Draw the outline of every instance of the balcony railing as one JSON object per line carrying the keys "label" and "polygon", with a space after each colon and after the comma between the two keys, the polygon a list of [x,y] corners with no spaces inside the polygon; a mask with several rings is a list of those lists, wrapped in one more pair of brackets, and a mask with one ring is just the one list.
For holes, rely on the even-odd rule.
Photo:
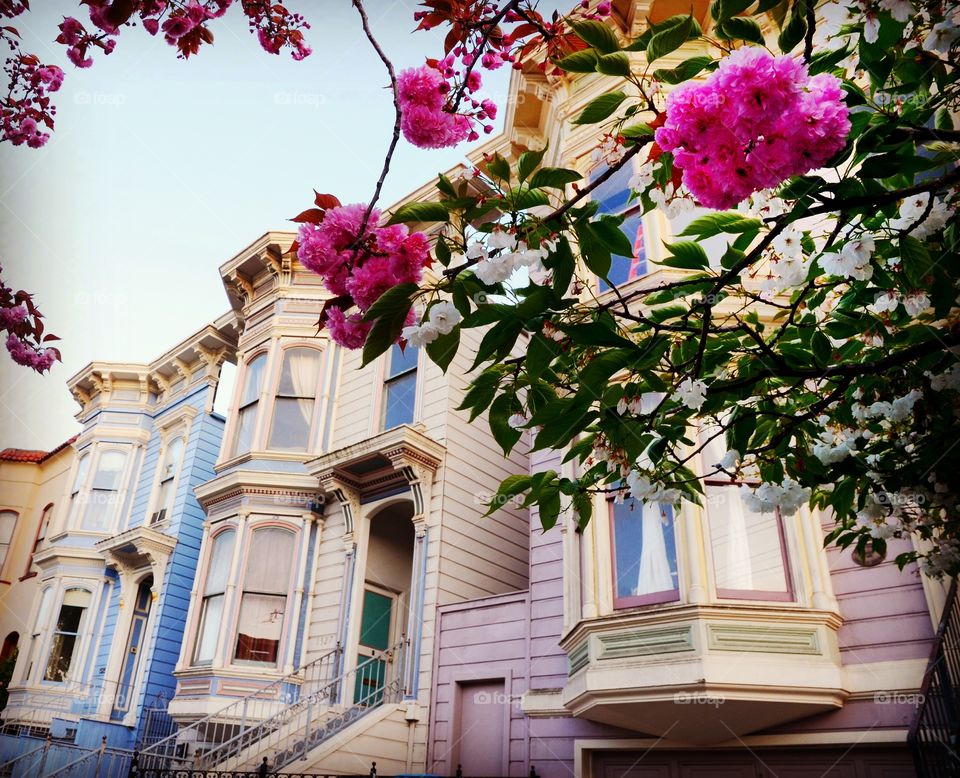
{"label": "balcony railing", "polygon": [[957,583],[954,579],[949,591],[920,693],[921,703],[911,727],[908,739],[919,778],[945,778],[960,775],[960,754],[957,749],[960,742],[960,601],[957,594]]}

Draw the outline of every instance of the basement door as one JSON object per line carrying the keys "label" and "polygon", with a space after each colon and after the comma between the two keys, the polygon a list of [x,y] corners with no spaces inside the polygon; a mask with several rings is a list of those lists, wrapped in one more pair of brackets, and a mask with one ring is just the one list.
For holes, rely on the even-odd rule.
{"label": "basement door", "polygon": [[462,767],[463,775],[482,776],[493,776],[504,775],[506,766],[504,758],[507,741],[505,730],[508,713],[504,679],[486,681],[459,683],[455,728],[457,747],[457,763]]}

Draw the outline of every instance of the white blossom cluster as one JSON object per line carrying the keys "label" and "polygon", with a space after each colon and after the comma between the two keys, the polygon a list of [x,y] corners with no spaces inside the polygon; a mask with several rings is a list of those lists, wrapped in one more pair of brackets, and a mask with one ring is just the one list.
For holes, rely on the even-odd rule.
{"label": "white blossom cluster", "polygon": [[772,482],[763,482],[754,489],[746,485],[740,486],[740,492],[743,503],[747,509],[753,512],[771,512],[778,508],[785,515],[792,515],[810,499],[811,491],[808,487],[802,487],[796,480],[786,476],[779,484]]}
{"label": "white blossom cluster", "polygon": [[451,301],[440,301],[429,308],[427,315],[427,320],[418,325],[410,325],[403,328],[401,335],[411,346],[421,347],[433,342],[442,335],[450,333],[463,317]]}
{"label": "white blossom cluster", "polygon": [[467,249],[465,256],[467,260],[476,261],[473,270],[479,280],[486,285],[492,285],[506,281],[518,267],[528,267],[530,279],[535,284],[542,285],[549,282],[551,274],[544,267],[543,260],[556,249],[555,241],[542,241],[540,248],[530,249],[524,241],[518,241],[514,234],[500,230],[494,230],[486,239],[473,242]]}

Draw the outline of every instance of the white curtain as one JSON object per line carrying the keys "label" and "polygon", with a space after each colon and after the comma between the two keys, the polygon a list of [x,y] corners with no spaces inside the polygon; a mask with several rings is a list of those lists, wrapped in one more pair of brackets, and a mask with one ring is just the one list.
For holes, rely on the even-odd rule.
{"label": "white curtain", "polygon": [[194,662],[208,662],[212,660],[216,649],[216,641],[222,626],[222,621],[224,601],[224,594],[204,598],[203,602],[200,627],[195,651]]}
{"label": "white curtain", "polygon": [[243,586],[245,592],[273,593],[286,596],[289,586],[289,577],[294,557],[294,534],[288,531],[278,528],[269,527],[253,532]]}
{"label": "white curtain", "polygon": [[229,573],[236,533],[232,530],[219,533],[214,539],[213,549],[210,558],[204,592],[207,595],[222,593],[225,589]]}
{"label": "white curtain", "polygon": [[286,602],[285,598],[280,596],[245,593],[243,599],[240,611],[238,630],[240,634],[259,640],[279,641],[282,632],[284,611]]}
{"label": "white curtain", "polygon": [[[298,397],[304,397],[315,398],[319,381],[319,352],[313,349],[303,348],[287,349],[285,356],[285,370],[290,378],[292,393]],[[287,387],[281,387],[282,394]]]}
{"label": "white curtain", "polygon": [[668,528],[667,516],[664,507],[658,504],[643,503],[642,546],[639,564],[637,595],[641,595],[672,590],[674,586],[664,535]]}
{"label": "white curtain", "polygon": [[721,549],[724,545],[722,569],[717,571],[717,584],[721,589],[752,590],[754,586],[753,563],[744,507],[737,487],[720,487],[726,498],[724,502],[726,509],[713,518],[713,523],[718,525],[719,534],[722,538]]}

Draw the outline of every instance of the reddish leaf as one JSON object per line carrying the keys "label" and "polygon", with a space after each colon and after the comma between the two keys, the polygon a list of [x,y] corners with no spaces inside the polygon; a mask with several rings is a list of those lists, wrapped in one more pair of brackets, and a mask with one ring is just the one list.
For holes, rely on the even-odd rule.
{"label": "reddish leaf", "polygon": [[339,207],[342,205],[339,199],[335,196],[331,194],[322,194],[315,191],[315,205],[319,208],[326,210],[332,208]]}
{"label": "reddish leaf", "polygon": [[48,334],[43,338],[43,342],[45,343],[62,339],[60,337],[53,334]]}
{"label": "reddish leaf", "polygon": [[114,0],[112,4],[103,11],[104,19],[117,28],[127,22],[136,8],[137,4],[134,0]]}
{"label": "reddish leaf", "polygon": [[325,210],[318,208],[309,208],[290,220],[297,223],[305,223],[318,224],[322,222],[325,215]]}

